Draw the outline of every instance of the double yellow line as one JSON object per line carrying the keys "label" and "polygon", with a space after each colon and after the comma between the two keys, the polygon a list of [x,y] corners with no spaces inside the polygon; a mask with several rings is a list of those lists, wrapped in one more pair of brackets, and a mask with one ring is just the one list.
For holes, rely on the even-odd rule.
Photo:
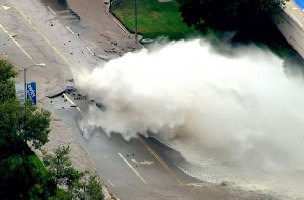
{"label": "double yellow line", "polygon": [[[10,2],[12,5],[18,12],[30,25],[45,41],[54,51],[57,55],[59,55],[62,60],[67,64],[69,65],[70,63],[70,61],[57,49],[47,37],[47,36],[40,31],[33,23],[16,5],[10,1]],[[141,137],[138,133],[137,136],[137,138],[145,147],[158,161],[169,173],[176,181],[180,186],[183,186],[184,185],[182,181],[180,179],[169,167],[159,156]],[[16,43],[19,48],[21,48],[21,49],[32,62],[33,60],[18,43]],[[77,107],[80,114],[84,116],[87,119],[82,111]],[[8,34],[7,32],[1,24],[0,28],[1,28]],[[146,184],[148,183],[140,176],[142,181]],[[75,103],[65,96],[73,105]]]}
{"label": "double yellow line", "polygon": [[169,173],[177,182],[180,186],[183,186],[184,185],[182,181],[179,178],[169,167],[159,156],[149,145],[145,142],[139,134],[137,134],[137,138],[146,148],[159,162]]}

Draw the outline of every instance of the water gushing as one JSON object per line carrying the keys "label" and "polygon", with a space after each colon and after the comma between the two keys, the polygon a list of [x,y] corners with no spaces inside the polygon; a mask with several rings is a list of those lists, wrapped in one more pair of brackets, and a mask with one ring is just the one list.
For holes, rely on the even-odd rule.
{"label": "water gushing", "polygon": [[[299,195],[304,197],[302,190],[303,186],[298,184],[299,177],[303,177],[304,161],[303,157],[304,147],[304,88],[303,80],[285,76],[282,60],[270,52],[256,47],[242,47],[230,50],[228,54],[219,54],[206,40],[198,40],[173,42],[152,50],[145,49],[134,53],[129,53],[102,66],[96,67],[92,71],[80,70],[75,73],[75,80],[78,88],[87,92],[89,96],[104,104],[106,109],[102,111],[92,106],[90,112],[90,120],[92,124],[103,127],[107,133],[119,132],[127,139],[135,136],[137,132],[144,133],[148,131],[155,133],[161,139],[181,152],[187,160],[195,165],[195,169],[183,169],[187,172],[202,179],[207,179],[213,181],[219,181],[224,179],[241,184],[248,178],[253,185],[264,185],[267,189],[276,191],[281,185],[286,191],[287,185],[292,185],[291,195]],[[282,181],[278,184],[270,184],[277,180],[279,174]],[[296,178],[290,178],[296,173]]]}

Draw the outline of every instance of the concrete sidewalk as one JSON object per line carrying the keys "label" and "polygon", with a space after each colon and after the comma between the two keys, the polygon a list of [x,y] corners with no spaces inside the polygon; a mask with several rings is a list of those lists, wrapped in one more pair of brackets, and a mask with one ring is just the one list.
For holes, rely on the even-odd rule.
{"label": "concrete sidewalk", "polygon": [[293,1],[295,0],[290,0],[290,1],[286,3],[286,7],[282,10],[284,11],[281,16],[282,22],[277,23],[277,26],[287,41],[301,56],[304,60],[304,11]]}

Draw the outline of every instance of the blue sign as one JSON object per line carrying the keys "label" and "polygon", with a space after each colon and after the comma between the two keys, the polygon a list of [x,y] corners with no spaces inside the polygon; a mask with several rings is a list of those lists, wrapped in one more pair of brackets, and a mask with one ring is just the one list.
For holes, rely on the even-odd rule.
{"label": "blue sign", "polygon": [[304,1],[302,0],[295,0],[295,1],[301,9],[304,9]]}
{"label": "blue sign", "polygon": [[28,83],[27,86],[27,98],[30,99],[31,99],[32,105],[36,105],[36,83],[34,82],[30,83]]}

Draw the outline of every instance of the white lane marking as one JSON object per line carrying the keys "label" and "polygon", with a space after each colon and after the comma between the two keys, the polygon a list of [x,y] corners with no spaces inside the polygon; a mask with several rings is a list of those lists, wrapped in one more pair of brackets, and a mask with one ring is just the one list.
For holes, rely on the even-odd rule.
{"label": "white lane marking", "polygon": [[292,19],[302,28],[303,26],[299,20],[292,14],[291,15]]}
{"label": "white lane marking", "polygon": [[80,112],[81,116],[82,115],[88,122],[89,120],[80,109],[78,106],[77,106],[76,105],[64,92],[63,94],[64,96],[73,106],[76,106],[76,109]]}
{"label": "white lane marking", "polygon": [[12,40],[21,50],[29,59],[31,61],[36,64],[32,58],[23,48],[24,47],[20,47],[22,46],[15,40],[13,36],[9,34],[7,30],[0,24],[0,27]]}
{"label": "white lane marking", "polygon": [[119,155],[124,161],[132,170],[140,179],[143,183],[148,184],[143,178],[130,164],[124,157],[121,153],[118,153]]}
{"label": "white lane marking", "polygon": [[71,29],[69,26],[66,26],[67,29],[73,34],[75,34]]}
{"label": "white lane marking", "polygon": [[107,180],[114,189],[115,187],[115,186],[108,178]]}
{"label": "white lane marking", "polygon": [[145,161],[147,160],[140,162],[138,162],[134,159],[132,159],[132,162],[136,163],[134,164],[147,165],[151,165],[155,163],[152,161]]}
{"label": "white lane marking", "polygon": [[66,98],[71,104],[76,106],[74,102],[64,93],[63,94]]}
{"label": "white lane marking", "polygon": [[90,48],[86,46],[86,49],[94,56],[95,55],[91,50]]}
{"label": "white lane marking", "polygon": [[53,9],[49,6],[46,7],[49,9],[55,16],[56,14]]}
{"label": "white lane marking", "polygon": [[24,14],[22,10],[21,10],[17,7],[16,6],[11,0],[10,2],[12,5],[19,13],[31,26],[36,32],[44,38],[45,42],[47,42],[50,47],[56,52],[56,54],[60,56],[62,60],[66,62],[68,64],[70,64],[69,60],[66,58],[65,57],[52,43],[47,37],[45,34],[40,31],[40,29],[38,29],[34,23]]}
{"label": "white lane marking", "polygon": [[0,6],[5,10],[11,9],[10,8],[10,7],[3,5]]}
{"label": "white lane marking", "polygon": [[197,187],[201,187],[205,185],[202,183],[188,183],[185,185]]}

